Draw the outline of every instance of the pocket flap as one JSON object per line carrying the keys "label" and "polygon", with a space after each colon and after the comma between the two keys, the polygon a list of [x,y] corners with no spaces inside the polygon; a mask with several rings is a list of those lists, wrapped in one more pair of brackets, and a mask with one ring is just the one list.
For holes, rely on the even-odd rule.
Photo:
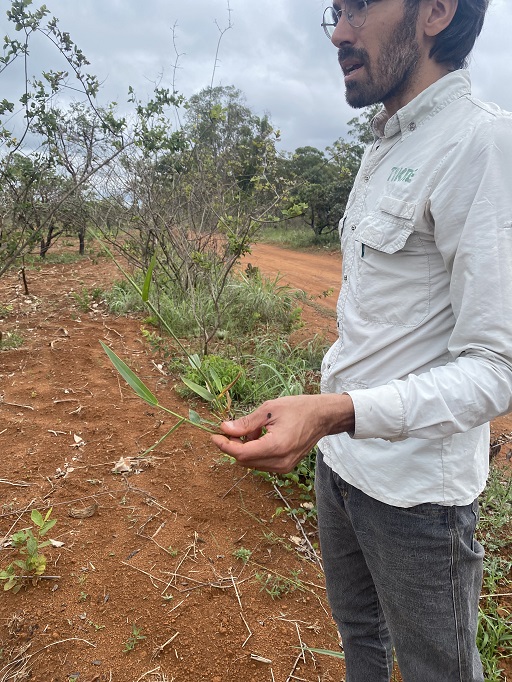
{"label": "pocket flap", "polygon": [[409,220],[413,218],[416,205],[413,203],[408,202],[389,196],[383,196],[378,207],[380,210],[390,215]]}
{"label": "pocket flap", "polygon": [[372,213],[360,226],[356,239],[367,246],[382,252],[390,254],[394,253],[402,249],[413,230],[413,225],[397,220],[382,223],[382,217]]}

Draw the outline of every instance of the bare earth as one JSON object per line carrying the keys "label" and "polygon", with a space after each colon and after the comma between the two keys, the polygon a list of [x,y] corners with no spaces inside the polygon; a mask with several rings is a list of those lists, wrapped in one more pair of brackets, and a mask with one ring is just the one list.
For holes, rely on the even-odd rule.
{"label": "bare earth", "polygon": [[[0,681],[31,679],[36,682],[201,682],[246,682],[339,681],[343,676],[342,663],[329,657],[301,653],[301,646],[337,649],[337,636],[326,601],[321,570],[308,554],[308,544],[317,542],[313,527],[299,528],[291,517],[274,515],[278,503],[269,484],[236,466],[222,462],[207,435],[195,429],[182,427],[144,460],[129,461],[157,442],[175,421],[138,400],[113,369],[100,346],[101,339],[130,364],[168,408],[185,415],[190,407],[173,390],[180,378],[162,373],[158,359],[143,340],[140,319],[111,316],[101,303],[83,312],[72,293],[108,285],[117,275],[108,261],[85,259],[75,265],[44,265],[28,272],[31,296],[24,296],[17,272],[0,279],[0,304],[13,310],[0,321],[1,332],[17,331],[25,338],[21,349],[0,352],[0,446],[3,458],[0,473],[0,570],[16,557],[5,540],[14,532],[30,525],[30,509],[48,510],[58,521],[48,536],[64,545],[46,548],[48,578],[15,593],[0,593]],[[261,245],[246,259],[269,275],[282,273],[283,281],[308,293],[303,306],[306,325],[296,337],[318,333],[334,339],[334,312],[341,270],[340,255],[323,253],[305,255]],[[274,599],[267,593],[276,577],[291,590]],[[512,420],[508,417],[493,424],[494,434],[511,434]],[[121,457],[128,458],[129,473],[112,472]],[[252,551],[247,565],[232,553],[243,548]]]}

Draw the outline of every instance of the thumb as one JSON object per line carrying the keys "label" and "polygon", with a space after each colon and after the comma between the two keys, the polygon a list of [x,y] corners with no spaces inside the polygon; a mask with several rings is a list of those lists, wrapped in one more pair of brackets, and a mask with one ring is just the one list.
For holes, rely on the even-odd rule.
{"label": "thumb", "polygon": [[254,438],[258,438],[261,434],[262,428],[268,425],[271,414],[266,410],[262,406],[253,412],[236,420],[223,422],[220,429],[228,436],[237,438],[244,437],[249,439]]}

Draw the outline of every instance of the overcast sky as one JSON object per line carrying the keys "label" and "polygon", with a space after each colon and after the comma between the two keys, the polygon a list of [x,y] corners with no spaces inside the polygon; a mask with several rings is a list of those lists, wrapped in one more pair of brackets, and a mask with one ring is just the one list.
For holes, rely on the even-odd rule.
{"label": "overcast sky", "polygon": [[[300,146],[310,145],[323,149],[347,132],[346,122],[358,114],[345,103],[343,82],[336,58],[336,51],[326,38],[320,26],[322,11],[329,0],[229,0],[232,28],[223,35],[214,81],[215,85],[234,85],[244,92],[248,106],[259,116],[267,112],[282,135],[282,148],[290,152]],[[177,90],[187,97],[211,83],[220,28],[228,26],[228,0],[50,0],[46,0],[47,7],[60,21],[60,30],[67,31],[92,63],[88,70],[97,75],[103,83],[100,101],[126,102],[128,85],[133,86],[142,100],[148,96],[155,81],[162,79],[162,85],[172,84],[177,50],[180,55],[175,80]],[[494,101],[504,108],[512,111],[512,0],[492,0],[486,22],[471,61],[474,94],[481,99]],[[48,47],[34,47],[28,72],[35,74],[45,61],[44,54]],[[10,93],[9,81],[16,78],[16,68],[2,74],[2,98]],[[2,11],[0,18],[0,35],[14,34]],[[63,67],[54,61],[50,65],[55,69]]]}

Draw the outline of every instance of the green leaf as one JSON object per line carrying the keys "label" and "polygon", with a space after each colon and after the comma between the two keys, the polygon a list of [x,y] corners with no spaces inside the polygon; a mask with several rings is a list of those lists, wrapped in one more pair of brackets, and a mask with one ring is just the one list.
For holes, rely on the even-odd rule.
{"label": "green leaf", "polygon": [[197,384],[186,377],[182,377],[183,383],[191,389],[195,393],[208,402],[211,402],[215,400],[215,395],[214,395],[204,387]]}
{"label": "green leaf", "polygon": [[142,289],[142,298],[143,302],[147,302],[149,298],[149,293],[152,277],[154,267],[156,263],[156,257],[157,256],[153,255],[150,262],[148,270],[146,274]]}
{"label": "green leaf", "polygon": [[202,419],[198,413],[191,409],[189,411],[189,421],[196,425],[200,425],[202,423]]}
{"label": "green leaf", "polygon": [[27,541],[27,552],[28,554],[31,558],[37,555],[38,548],[38,544],[36,539],[32,537],[30,537]]}
{"label": "green leaf", "polygon": [[41,529],[39,533],[40,536],[44,536],[57,522],[57,519],[52,519],[50,520],[45,522],[44,526]]}
{"label": "green leaf", "polygon": [[345,656],[344,652],[341,652],[330,650],[305,647],[305,650],[308,651],[322,655],[326,655],[337,658],[343,659],[346,657]]}
{"label": "green leaf", "polygon": [[41,514],[38,510],[34,509],[31,513],[31,519],[34,524],[40,528],[44,525],[44,520]]}
{"label": "green leaf", "polygon": [[198,354],[192,354],[194,355],[189,355],[188,358],[190,365],[195,369],[201,370],[201,360]]}
{"label": "green leaf", "polygon": [[100,342],[101,346],[117,370],[137,395],[145,401],[154,406],[158,406],[158,399],[153,394],[128,366],[109,348],[101,341]]}
{"label": "green leaf", "polygon": [[213,381],[214,384],[216,389],[219,394],[222,393],[224,387],[223,386],[222,382],[219,377],[219,376],[213,367],[214,366],[211,366],[207,369],[209,369],[210,376]]}
{"label": "green leaf", "polygon": [[141,457],[145,456],[150,452],[157,448],[164,440],[181,426],[186,420],[183,416],[173,427],[152,446],[142,453]]}

